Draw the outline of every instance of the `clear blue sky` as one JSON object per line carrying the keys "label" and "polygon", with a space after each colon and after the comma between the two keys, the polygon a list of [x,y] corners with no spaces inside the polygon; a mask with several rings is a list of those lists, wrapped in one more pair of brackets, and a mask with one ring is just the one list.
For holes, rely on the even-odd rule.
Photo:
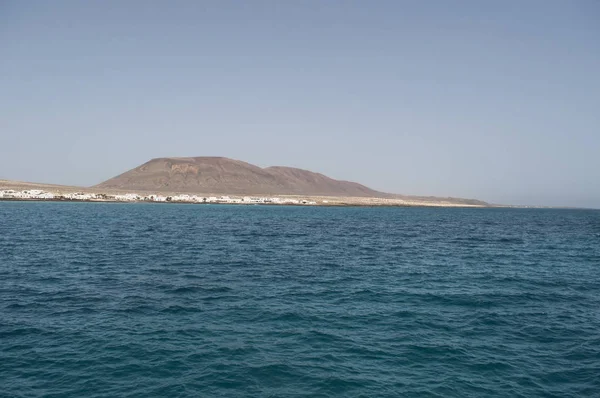
{"label": "clear blue sky", "polygon": [[600,1],[533,0],[519,1],[66,1],[0,1],[0,178],[64,184],[93,185],[157,156],[228,156],[263,166],[278,165],[301,167],[395,193],[472,197],[499,203],[600,207]]}

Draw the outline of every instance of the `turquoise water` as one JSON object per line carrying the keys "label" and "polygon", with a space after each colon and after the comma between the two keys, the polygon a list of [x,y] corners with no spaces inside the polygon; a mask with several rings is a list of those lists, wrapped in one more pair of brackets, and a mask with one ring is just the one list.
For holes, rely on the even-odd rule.
{"label": "turquoise water", "polygon": [[250,206],[0,202],[0,397],[226,396],[231,397],[394,397],[399,396],[464,397],[495,396],[518,397],[575,397],[600,395],[600,211],[568,210],[275,207]]}

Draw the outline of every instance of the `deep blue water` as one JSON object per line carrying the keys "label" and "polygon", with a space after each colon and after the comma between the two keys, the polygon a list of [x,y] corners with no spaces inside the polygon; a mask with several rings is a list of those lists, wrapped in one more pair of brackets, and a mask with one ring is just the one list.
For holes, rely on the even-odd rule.
{"label": "deep blue water", "polygon": [[0,202],[0,397],[113,397],[117,396],[338,397],[454,396],[559,397],[600,396],[600,211],[568,210],[276,207],[250,206]]}

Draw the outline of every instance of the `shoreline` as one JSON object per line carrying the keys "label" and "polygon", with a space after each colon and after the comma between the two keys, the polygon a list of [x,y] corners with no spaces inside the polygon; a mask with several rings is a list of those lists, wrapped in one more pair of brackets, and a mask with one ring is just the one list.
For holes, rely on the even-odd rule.
{"label": "shoreline", "polygon": [[337,203],[296,204],[292,203],[253,203],[213,202],[167,201],[163,202],[142,200],[127,201],[112,199],[71,199],[57,198],[49,199],[27,198],[10,198],[0,197],[0,202],[42,202],[65,203],[94,203],[117,204],[172,204],[195,205],[228,205],[251,206],[280,206],[309,207],[335,207],[339,208],[348,207],[368,207],[373,208],[384,207],[419,208],[462,208],[485,209],[516,209],[559,210],[600,210],[596,208],[570,207],[544,206],[512,205],[494,205],[492,204],[487,206],[463,205],[400,203],[382,203],[378,204],[341,202]]}
{"label": "shoreline", "polygon": [[[303,194],[282,194],[274,192],[259,192],[243,194],[237,194],[222,192],[185,192],[162,190],[155,192],[141,190],[135,191],[89,187],[68,186],[7,180],[0,179],[0,200],[7,198],[7,191],[12,191],[8,196],[15,199],[53,200],[57,197],[64,197],[68,199],[79,200],[94,199],[91,201],[113,201],[117,202],[124,201],[166,201],[169,196],[176,202],[182,203],[188,201],[195,203],[204,201],[217,203],[310,205],[325,206],[345,206],[378,207],[382,206],[397,207],[471,207],[483,208],[496,206],[476,200],[447,197],[413,196],[408,195],[360,197],[340,195],[336,196]],[[37,195],[30,195],[33,191]]]}
{"label": "shoreline", "polygon": [[[372,208],[385,207],[410,208],[451,208],[496,209],[536,209],[541,210],[545,209],[550,210],[600,210],[595,208],[543,206],[511,205],[495,205],[491,204],[487,206],[449,204],[442,203],[436,204],[406,203],[375,203],[353,202],[315,203],[310,204],[294,203],[276,203],[270,202],[260,203],[238,202],[210,202],[176,201],[126,200],[108,199],[78,199],[56,198],[43,199],[37,198],[14,198],[0,197],[0,202],[42,202],[65,203],[95,203],[118,204],[172,204],[195,205],[229,205],[252,206],[280,206],[309,207],[335,207],[339,208],[348,207],[368,207]],[[356,198],[359,199],[367,199],[376,200],[379,198]]]}
{"label": "shoreline", "polygon": [[404,196],[396,198],[368,197],[330,196],[306,195],[308,196],[289,195],[257,194],[253,196],[227,195],[215,193],[208,194],[173,192],[166,192],[156,193],[141,191],[134,193],[123,190],[90,188],[13,181],[0,179],[0,201],[55,202],[121,203],[169,203],[192,204],[216,204],[308,206],[333,207],[411,207],[430,208],[434,207],[443,208],[502,208],[525,209],[583,209],[596,210],[598,209],[564,206],[506,205],[489,203],[481,204],[467,203],[455,198],[443,198]]}
{"label": "shoreline", "polygon": [[352,207],[446,207],[475,208],[496,207],[488,204],[470,203],[452,198],[414,197],[406,196],[394,198],[384,197],[321,196],[317,195],[288,195],[268,193],[245,195],[232,195],[217,193],[148,192],[144,191],[133,192],[122,190],[75,187],[0,180],[0,200],[52,201],[57,202],[110,202],[121,203],[128,202],[155,203],[232,204],[249,205],[253,204],[272,205],[318,206],[339,207],[343,206]]}
{"label": "shoreline", "polygon": [[172,204],[195,205],[227,205],[250,206],[283,206],[306,207],[334,207],[338,208],[347,207],[368,207],[372,208],[385,207],[424,208],[475,208],[479,209],[492,208],[504,208],[508,206],[479,206],[469,205],[423,204],[396,203],[392,204],[346,203],[348,202],[338,203],[318,203],[312,204],[290,203],[256,203],[234,202],[210,202],[172,201],[157,201],[137,200],[127,201],[112,199],[48,199],[26,198],[0,198],[0,202],[41,202],[64,203],[94,203],[117,204],[160,204],[165,205]]}

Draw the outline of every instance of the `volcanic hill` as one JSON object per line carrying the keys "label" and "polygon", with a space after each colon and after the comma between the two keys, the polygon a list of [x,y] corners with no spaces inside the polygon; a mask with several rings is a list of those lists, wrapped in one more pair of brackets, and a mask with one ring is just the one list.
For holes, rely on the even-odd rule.
{"label": "volcanic hill", "polygon": [[137,167],[97,185],[93,188],[125,190],[136,190],[160,192],[203,193],[242,195],[288,195],[389,198],[408,198],[428,201],[449,200],[458,203],[481,205],[486,203],[477,200],[450,198],[420,197],[397,195],[377,191],[357,183],[332,179],[322,174],[296,168],[278,166],[263,168],[242,161],[221,157],[171,157],[153,159]]}
{"label": "volcanic hill", "polygon": [[215,193],[242,195],[270,195],[274,194],[289,195],[356,196],[367,197],[380,197],[385,194],[356,183],[336,180],[320,174],[301,169],[286,167],[274,167],[262,168],[245,162],[222,157],[194,157],[192,158],[156,158],[122,174],[99,184],[95,188],[124,189],[165,192]]}

